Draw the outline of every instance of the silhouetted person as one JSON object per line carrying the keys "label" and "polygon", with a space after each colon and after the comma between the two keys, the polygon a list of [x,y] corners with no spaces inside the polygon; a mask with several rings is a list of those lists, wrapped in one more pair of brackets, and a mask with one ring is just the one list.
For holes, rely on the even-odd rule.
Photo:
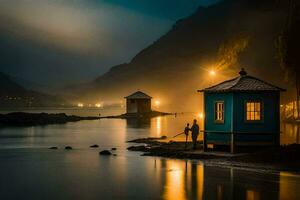
{"label": "silhouetted person", "polygon": [[196,149],[197,142],[197,138],[199,134],[199,127],[197,123],[197,121],[198,120],[194,119],[193,124],[190,130],[191,130],[192,134],[193,148],[194,149]]}
{"label": "silhouetted person", "polygon": [[190,129],[189,124],[188,122],[184,130],[184,133],[186,137],[185,150],[187,147],[187,142]]}

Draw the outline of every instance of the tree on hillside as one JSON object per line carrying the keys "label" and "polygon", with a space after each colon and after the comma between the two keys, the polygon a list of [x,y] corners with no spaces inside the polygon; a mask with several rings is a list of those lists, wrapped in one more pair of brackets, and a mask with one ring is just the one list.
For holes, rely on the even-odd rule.
{"label": "tree on hillside", "polygon": [[279,53],[281,64],[283,68],[286,73],[286,77],[287,81],[295,85],[296,91],[297,113],[297,119],[300,119],[300,107],[299,103],[300,89],[300,60],[299,56],[300,48],[300,0],[289,0],[289,11],[286,25],[285,29],[282,34],[279,38],[278,42],[279,48]]}

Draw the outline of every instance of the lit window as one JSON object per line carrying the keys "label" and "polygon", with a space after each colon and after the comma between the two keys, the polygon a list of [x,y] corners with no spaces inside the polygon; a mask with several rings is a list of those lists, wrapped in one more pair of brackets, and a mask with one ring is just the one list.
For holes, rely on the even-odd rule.
{"label": "lit window", "polygon": [[223,123],[224,121],[224,102],[215,102],[215,121],[218,123]]}
{"label": "lit window", "polygon": [[250,102],[246,102],[246,120],[249,121],[261,121],[262,119],[262,109],[261,102],[257,101],[252,101]]}

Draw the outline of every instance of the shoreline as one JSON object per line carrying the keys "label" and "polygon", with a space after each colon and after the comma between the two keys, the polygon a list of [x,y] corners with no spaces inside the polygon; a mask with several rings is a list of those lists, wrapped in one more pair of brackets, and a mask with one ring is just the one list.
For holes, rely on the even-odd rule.
{"label": "shoreline", "polygon": [[[191,142],[188,143],[188,149],[185,149],[185,142],[168,141],[161,138],[141,138],[136,140],[126,141],[129,143],[134,143],[136,144],[127,148],[130,151],[142,152],[141,156],[154,156],[177,159],[183,159],[196,160],[212,166],[241,168],[244,169],[253,170],[272,171],[277,172],[282,171],[295,172],[300,173],[300,144],[294,144],[276,147],[268,147],[250,152],[243,152],[232,154],[222,151],[211,151],[203,152],[202,147],[195,150],[191,150]],[[199,142],[197,147],[201,147],[201,142]]]}
{"label": "shoreline", "polygon": [[172,115],[176,115],[174,113],[170,113],[155,111],[150,111],[152,112],[144,113],[127,113],[119,115],[107,116],[100,117],[100,119],[127,119],[138,118],[136,119],[150,118],[162,116]]}
{"label": "shoreline", "polygon": [[16,112],[11,112],[13,113],[4,114],[0,114],[0,128],[5,127],[16,127],[37,126],[41,125],[60,124],[64,124],[70,122],[76,122],[84,120],[97,120],[101,118],[99,117],[82,117],[74,115],[67,115],[64,113],[51,114],[47,113],[36,113]]}

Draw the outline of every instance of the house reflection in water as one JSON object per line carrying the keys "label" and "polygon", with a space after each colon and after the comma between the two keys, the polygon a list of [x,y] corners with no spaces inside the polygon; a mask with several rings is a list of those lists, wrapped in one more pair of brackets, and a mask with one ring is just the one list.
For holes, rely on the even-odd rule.
{"label": "house reflection in water", "polygon": [[[161,177],[161,181],[163,181],[163,199],[168,200],[201,199],[244,199],[248,200],[271,199],[288,199],[289,191],[290,186],[286,185],[290,181],[281,181],[286,179],[280,174],[266,173],[260,173],[249,171],[235,169],[205,166],[200,163],[189,161],[182,162],[175,160],[160,159],[155,161],[155,166],[160,162],[160,167],[166,170],[165,173],[160,172]],[[296,186],[291,186],[292,189]]]}
{"label": "house reflection in water", "polygon": [[127,127],[132,128],[149,128],[151,123],[151,118],[149,117],[145,117],[141,118],[128,118],[126,119],[126,123]]}
{"label": "house reflection in water", "polygon": [[204,175],[205,179],[204,184],[204,199],[245,199],[249,200],[268,199],[278,199],[279,195],[279,175],[275,175],[270,173],[261,173],[246,171],[235,169],[229,169],[213,167],[204,167]]}

